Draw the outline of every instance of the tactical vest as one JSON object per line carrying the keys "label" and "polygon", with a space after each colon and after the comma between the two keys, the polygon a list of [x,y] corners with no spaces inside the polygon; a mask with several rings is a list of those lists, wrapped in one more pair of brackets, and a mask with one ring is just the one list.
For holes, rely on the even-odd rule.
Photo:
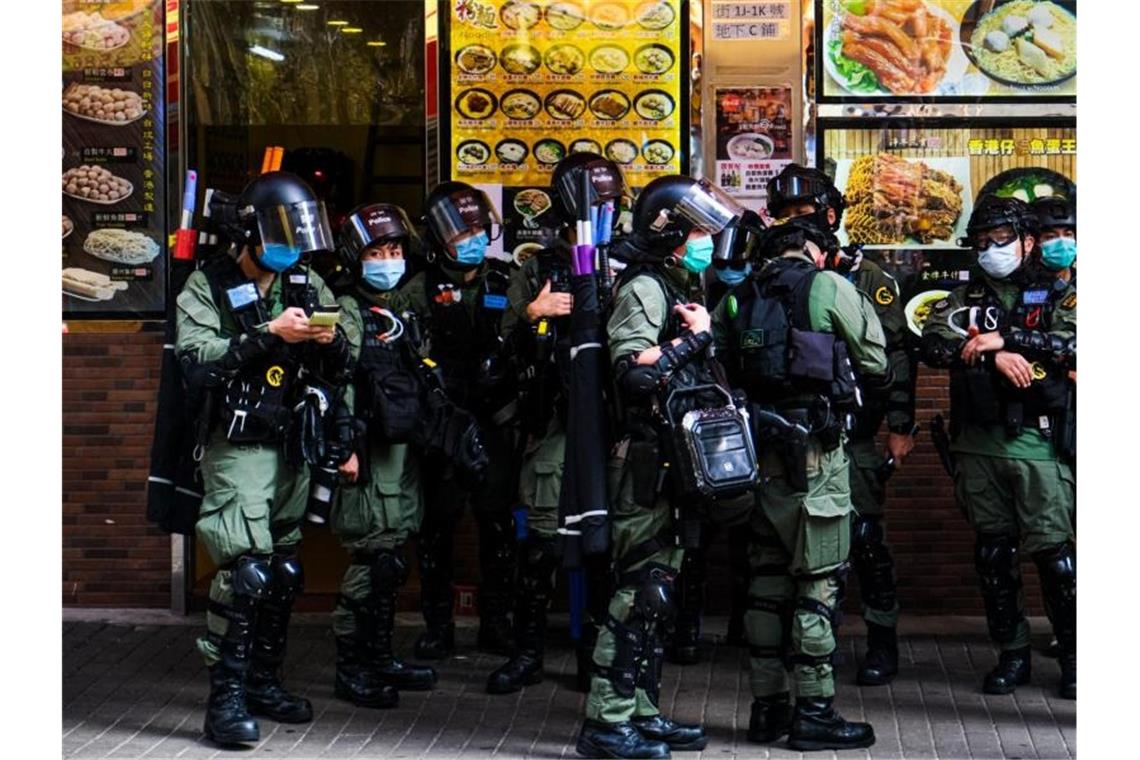
{"label": "tactical vest", "polygon": [[[511,335],[523,364],[522,373],[524,377],[522,418],[530,433],[540,436],[544,434],[550,422],[556,415],[565,424],[570,381],[571,317],[544,318],[528,327],[521,325]],[[564,254],[552,248],[546,248],[536,253],[536,267],[528,271],[528,282],[531,292],[537,295],[549,279],[552,292],[570,293],[570,266]]]}
{"label": "tactical vest", "polygon": [[754,403],[778,406],[809,394],[826,397],[833,405],[849,407],[857,402],[857,381],[845,342],[833,334],[813,331],[810,322],[810,289],[819,270],[811,262],[788,258],[776,260],[732,292],[737,309],[729,308],[729,376],[734,386],[743,388]]}
{"label": "tactical vest", "polygon": [[382,340],[380,336],[393,333],[398,328],[378,307],[359,301],[359,310],[362,326],[362,344],[356,368],[355,382],[358,416],[366,421],[369,435],[376,441],[383,444],[404,443],[410,441],[420,418],[422,385],[418,376],[410,365],[411,359],[407,336],[402,335],[391,341]]}
{"label": "tactical vest", "polygon": [[424,273],[432,356],[441,366],[448,395],[455,403],[468,408],[494,405],[491,395],[498,401],[512,378],[502,365],[501,352],[500,322],[508,304],[509,266],[504,262],[487,259],[487,269],[480,278],[473,313],[462,304],[447,300],[462,292],[462,285],[457,285],[438,267],[431,267]]}
{"label": "tactical vest", "polygon": [[[233,443],[272,443],[281,441],[290,423],[290,398],[299,365],[294,355],[285,347],[277,354],[246,363],[224,379],[219,390],[218,415],[227,440]],[[249,279],[232,259],[222,255],[202,270],[208,280],[215,305],[219,308],[222,332],[229,335],[232,346],[238,343],[240,334],[255,336],[271,318],[269,306],[264,300],[255,282]],[[282,273],[281,292],[285,306],[302,306],[314,297],[307,292],[307,277],[303,270],[291,269]]]}
{"label": "tactical vest", "polygon": [[[950,369],[951,434],[956,435],[966,423],[983,427],[1003,426],[1010,437],[1016,437],[1023,428],[1039,429],[1045,435],[1051,434],[1055,417],[1065,408],[1066,369],[1051,362],[1033,361],[1031,367],[1033,380],[1029,388],[1018,389],[996,370],[991,356],[986,356],[972,367],[959,363]],[[999,298],[984,281],[974,280],[966,286],[963,307],[976,310],[973,322],[982,333],[1006,330],[1011,327],[1031,331],[1050,332],[1057,299],[1066,291],[1038,282],[1021,287],[1015,306],[1007,311]]]}

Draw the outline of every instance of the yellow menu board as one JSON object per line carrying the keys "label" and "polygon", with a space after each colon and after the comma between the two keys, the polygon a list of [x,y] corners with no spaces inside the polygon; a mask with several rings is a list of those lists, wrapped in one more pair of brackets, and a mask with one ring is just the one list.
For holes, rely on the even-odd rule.
{"label": "yellow menu board", "polygon": [[1077,41],[1076,0],[817,0],[817,52],[821,102],[872,102],[917,99],[948,102],[1003,101],[1070,101],[1076,97]]}
{"label": "yellow menu board", "polygon": [[684,25],[681,0],[591,0],[527,2],[520,0],[450,0],[447,41],[449,99],[451,176],[464,181],[512,186],[548,184],[552,168],[566,155],[584,150],[600,153],[621,165],[629,184],[641,187],[657,176],[681,172],[687,117],[681,98],[689,59],[682,47]]}

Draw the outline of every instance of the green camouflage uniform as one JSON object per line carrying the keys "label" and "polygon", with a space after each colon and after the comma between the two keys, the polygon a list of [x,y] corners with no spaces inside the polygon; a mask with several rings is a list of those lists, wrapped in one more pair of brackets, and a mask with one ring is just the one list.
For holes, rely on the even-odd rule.
{"label": "green camouflage uniform", "polygon": [[[759,448],[761,486],[751,524],[753,536],[750,558],[753,576],[749,592],[752,607],[744,618],[751,649],[751,687],[754,697],[772,696],[790,691],[784,661],[785,648],[790,638],[796,690],[798,697],[832,697],[836,691],[830,657],[836,648],[831,619],[837,606],[838,580],[834,572],[847,560],[850,548],[852,503],[847,456],[842,446],[825,452],[817,436],[809,437],[806,463],[808,491],[796,491],[789,485],[784,458],[771,446]],[[885,336],[871,301],[840,275],[825,271],[815,275],[808,297],[811,330],[835,334],[846,342],[853,365],[861,374],[883,376],[888,372]],[[713,313],[713,330],[718,352],[735,352],[739,347],[730,343],[728,305],[731,299],[725,298]],[[808,260],[803,254],[790,254]]]}
{"label": "green camouflage uniform", "polygon": [[[213,431],[201,462],[204,496],[196,528],[197,536],[219,569],[211,584],[208,598],[226,608],[233,605],[230,564],[243,555],[294,554],[301,537],[301,524],[309,498],[309,480],[307,468],[295,471],[286,466],[280,444],[230,444],[222,430]],[[216,304],[205,274],[201,270],[191,274],[177,300],[177,355],[191,354],[200,364],[216,360],[229,350],[232,338],[245,339],[229,313]],[[281,276],[276,276],[263,300],[270,320],[283,312]],[[320,304],[333,305],[334,296],[316,273],[309,274]],[[228,619],[208,611],[206,624],[211,633],[224,638],[228,627]],[[218,648],[207,638],[200,638],[197,645],[209,666],[219,661]],[[360,339],[346,326],[346,337],[352,342]]]}
{"label": "green camouflage uniform", "polygon": [[[419,530],[423,515],[423,502],[419,461],[407,444],[383,444],[368,436],[368,481],[360,485],[346,484],[338,488],[331,515],[331,524],[342,545],[350,554],[371,555],[381,550],[402,554],[404,545],[410,534]],[[360,314],[360,307],[380,306],[400,315],[407,307],[407,299],[395,291],[372,293],[359,289],[355,294],[342,296],[338,301],[342,307],[341,323],[353,338],[351,344],[354,361],[361,353],[363,324]],[[341,597],[360,604],[365,602],[373,592],[371,564],[353,564],[346,569],[340,589]],[[333,629],[336,636],[350,636],[357,630],[353,612],[349,605],[338,604],[333,614]],[[349,386],[344,403],[359,417],[363,411],[355,408],[355,387]]]}
{"label": "green camouflage uniform", "polygon": [[[633,472],[627,459],[629,438],[619,443],[608,466],[614,563],[624,576],[630,576],[652,564],[671,568],[674,575],[679,571],[684,551],[675,543],[660,542],[655,550],[626,565],[632,551],[675,528],[672,508],[667,497],[660,493],[653,504],[638,504],[634,497]],[[607,330],[611,360],[642,352],[665,342],[671,331],[673,304],[689,299],[682,296],[689,281],[687,271],[680,269],[666,269],[662,278],[670,283],[673,293],[666,294],[658,280],[647,274],[639,274],[622,285],[617,292]],[[656,696],[639,683],[630,697],[619,694],[610,679],[596,673],[592,679],[586,710],[586,718],[609,723],[622,723],[633,717],[653,716],[660,712]],[[610,603],[608,614],[622,624],[630,620],[634,602],[640,583],[621,579]],[[606,669],[613,664],[617,650],[616,635],[607,627],[601,627],[594,653],[594,664]],[[646,668],[644,656],[638,666],[640,672]]]}
{"label": "green camouflage uniform", "polygon": [[[909,435],[913,428],[915,404],[913,362],[907,350],[907,342],[910,334],[897,282],[876,263],[864,259],[849,278],[858,290],[868,296],[881,323],[886,340],[887,354],[894,380],[885,404],[877,404],[865,399],[865,408],[859,413],[857,423],[846,444],[846,449],[850,462],[851,501],[859,515],[882,518],[887,488],[878,476],[878,469],[884,461],[886,454],[877,444],[877,435],[885,418],[890,433]],[[889,581],[880,578],[866,580],[889,588],[862,589],[864,619],[868,622],[892,628],[897,625],[899,611],[895,593],[892,567]],[[868,604],[869,598],[877,598],[879,594],[887,598],[891,604],[878,607]],[[862,584],[866,571],[858,567]],[[879,530],[885,533],[881,519],[877,521]]]}
{"label": "green camouflage uniform", "polygon": [[[1075,482],[1072,468],[1058,456],[1054,444],[1038,427],[1038,419],[1026,419],[1021,431],[1010,437],[1002,424],[984,425],[951,419],[951,447],[955,462],[955,494],[979,536],[1005,536],[1027,554],[1039,555],[1074,541]],[[923,330],[924,355],[931,361],[930,346],[944,347],[945,360],[935,363],[941,367],[962,367],[959,353],[967,338],[952,328],[951,316],[969,305],[970,290],[983,288],[995,297],[1006,314],[1018,304],[1025,287],[1014,277],[998,281],[980,273],[971,283],[955,289],[948,297],[935,304]],[[1029,647],[1029,626],[1023,612],[1019,569],[1012,567],[1006,570],[1015,584],[1017,596],[1014,626],[998,626],[1012,631],[996,632],[991,618],[991,635],[1005,651]],[[1076,288],[1070,282],[1055,296],[1050,335],[1068,340],[1076,335]],[[1065,369],[1052,367],[1047,359],[1033,357],[1035,383]],[[984,354],[985,361],[993,361],[994,353]],[[991,616],[991,602],[987,597],[987,614]],[[963,410],[954,409],[952,415],[961,414]]]}

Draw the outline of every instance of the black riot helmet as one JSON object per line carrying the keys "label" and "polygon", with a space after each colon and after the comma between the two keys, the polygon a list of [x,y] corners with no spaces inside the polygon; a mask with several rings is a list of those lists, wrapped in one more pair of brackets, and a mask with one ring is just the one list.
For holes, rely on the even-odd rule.
{"label": "black riot helmet", "polygon": [[735,242],[734,235],[720,235],[731,226],[739,226],[747,211],[717,186],[707,181],[684,176],[665,176],[651,181],[641,192],[633,205],[633,234],[643,239],[659,261],[669,256],[697,228],[715,237],[714,259],[726,260],[731,258],[731,249]]}
{"label": "black riot helmet", "polygon": [[[767,209],[773,217],[780,217],[787,207],[794,204],[811,203],[815,208],[819,226],[832,232],[838,231],[846,205],[845,199],[828,176],[821,170],[793,163],[788,165],[767,183]],[[828,221],[826,212],[829,207],[835,210],[835,222]]]}
{"label": "black riot helmet", "polygon": [[493,203],[483,191],[464,182],[448,181],[438,185],[430,192],[425,201],[424,222],[428,241],[430,245],[429,259],[433,259],[435,255],[442,255],[448,265],[460,269],[472,269],[479,265],[467,264],[457,259],[448,245],[467,237],[476,228],[481,228],[489,241],[496,239],[502,232],[501,218]]}
{"label": "black riot helmet", "polygon": [[1071,200],[1057,196],[1038,198],[1030,205],[1037,218],[1039,230],[1044,230],[1054,228],[1070,228],[1075,232],[1077,227],[1075,203]]}
{"label": "black riot helmet", "polygon": [[238,248],[262,246],[264,256],[282,253],[295,254],[297,258],[307,258],[315,253],[333,250],[334,244],[324,205],[302,179],[288,172],[277,171],[264,174],[251,181],[236,198],[218,192],[212,193],[210,215],[223,232]]}
{"label": "black riot helmet", "polygon": [[[562,159],[553,170],[551,180],[553,211],[563,223],[573,225],[578,218],[584,173],[589,181],[589,205],[593,206],[609,201],[615,202],[615,213],[622,198],[629,195],[621,169],[616,163],[595,153],[579,152]],[[614,213],[615,220],[619,214]]]}
{"label": "black riot helmet", "polygon": [[826,252],[826,247],[833,238],[830,232],[819,228],[812,219],[797,217],[770,226],[757,237],[753,250],[753,258],[760,262],[778,257],[787,251],[804,249],[808,242],[812,242]]}
{"label": "black riot helmet", "polygon": [[976,248],[975,243],[978,234],[1001,227],[1008,226],[1012,228],[1019,239],[1028,235],[1037,238],[1039,229],[1038,216],[1028,204],[1017,198],[988,194],[977,200],[967,225],[966,237],[958,240],[959,246],[966,248]]}
{"label": "black riot helmet", "polygon": [[405,258],[410,254],[409,244],[419,239],[410,220],[402,208],[392,204],[379,203],[358,206],[349,214],[339,236],[338,254],[346,267],[353,270],[359,267],[361,257],[364,250],[373,245],[391,241],[403,243]]}

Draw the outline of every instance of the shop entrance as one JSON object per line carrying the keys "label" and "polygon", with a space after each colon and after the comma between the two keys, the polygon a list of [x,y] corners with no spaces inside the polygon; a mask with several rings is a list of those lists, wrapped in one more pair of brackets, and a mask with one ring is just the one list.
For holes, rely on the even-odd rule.
{"label": "shop entrance", "polygon": [[[397,203],[417,218],[425,192],[424,7],[422,0],[322,0],[318,5],[240,0],[192,0],[184,4],[181,99],[185,106],[184,167],[197,170],[200,186],[237,194],[259,172],[266,146],[284,147],[281,168],[301,175],[324,198],[334,232],[353,207],[367,201]],[[306,596],[299,609],[329,609],[348,558],[327,528],[307,525],[301,554],[306,573]],[[187,558],[191,609],[203,606],[214,567],[203,548],[195,546]]]}

